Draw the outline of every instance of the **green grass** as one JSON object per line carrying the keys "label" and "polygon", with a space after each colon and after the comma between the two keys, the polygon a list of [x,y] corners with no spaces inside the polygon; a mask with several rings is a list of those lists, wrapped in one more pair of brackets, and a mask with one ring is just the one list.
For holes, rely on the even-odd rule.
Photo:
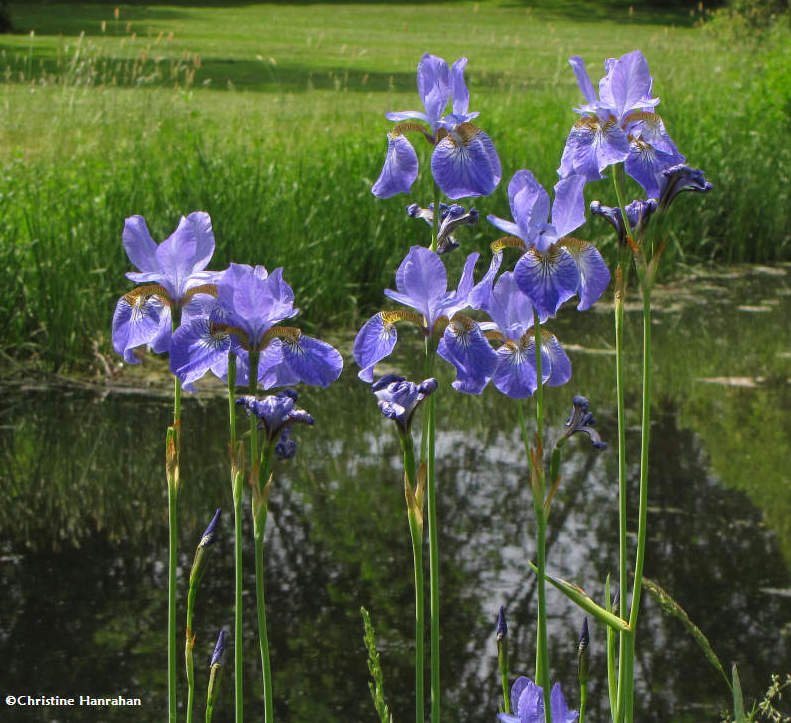
{"label": "green grass", "polygon": [[[119,242],[124,217],[142,212],[158,241],[173,230],[180,214],[203,208],[212,215],[218,246],[213,269],[234,261],[284,266],[306,320],[314,326],[351,325],[378,309],[397,263],[411,243],[425,243],[426,226],[407,220],[402,209],[411,200],[429,201],[428,147],[420,148],[423,172],[413,195],[378,202],[369,192],[383,161],[388,110],[418,108],[414,68],[425,49],[451,60],[467,54],[472,106],[500,152],[505,178],[493,197],[475,202],[482,212],[508,216],[506,183],[516,169],[529,167],[550,187],[579,94],[566,58],[581,53],[597,78],[604,58],[641,47],[650,61],[665,123],[691,164],[703,167],[716,186],[712,195],[677,201],[670,259],[772,260],[791,257],[789,43],[734,49],[692,27],[689,16],[668,11],[629,12],[627,3],[536,3],[288,4],[121,5],[118,20],[111,4],[10,4],[16,34],[0,38],[0,139],[0,345],[15,354],[34,355],[53,368],[83,366],[95,347],[107,349],[114,300],[131,286],[122,276],[130,267]],[[484,225],[464,233],[466,248],[484,251],[497,231]],[[591,223],[580,234],[602,242],[605,253],[612,242],[601,223]],[[590,185],[587,198],[613,203],[610,185]]]}

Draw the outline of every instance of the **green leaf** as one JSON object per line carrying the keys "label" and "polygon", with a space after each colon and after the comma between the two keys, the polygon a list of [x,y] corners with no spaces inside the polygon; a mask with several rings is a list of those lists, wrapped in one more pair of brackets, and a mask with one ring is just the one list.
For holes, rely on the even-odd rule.
{"label": "green leaf", "polygon": [[[562,579],[546,574],[546,579],[556,588],[562,592],[581,608],[601,622],[617,631],[631,634],[632,629],[626,621],[599,605],[579,586]],[[537,573],[537,567],[530,561],[529,566]]]}
{"label": "green leaf", "polygon": [[699,628],[693,623],[684,609],[672,597],[668,592],[651,579],[643,577],[643,585],[654,597],[663,611],[680,620],[689,633],[698,644],[713,667],[719,671],[728,686],[733,692],[735,699],[736,693],[720,661],[707,638]]}
{"label": "green leaf", "polygon": [[733,682],[732,687],[734,707],[734,713],[735,723],[746,723],[746,718],[744,710],[742,690],[736,664],[732,664],[732,678]]}

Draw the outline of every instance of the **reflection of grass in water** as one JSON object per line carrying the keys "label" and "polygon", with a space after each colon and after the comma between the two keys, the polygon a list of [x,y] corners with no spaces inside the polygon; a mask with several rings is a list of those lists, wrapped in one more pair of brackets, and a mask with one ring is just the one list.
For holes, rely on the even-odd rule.
{"label": "reflection of grass in water", "polygon": [[[403,218],[404,197],[377,203],[368,192],[383,159],[386,110],[416,106],[414,67],[426,48],[450,58],[467,53],[473,105],[498,148],[507,179],[516,168],[529,167],[550,186],[579,94],[565,59],[574,52],[584,55],[595,78],[604,56],[642,47],[651,62],[667,125],[692,163],[703,165],[717,187],[708,197],[678,200],[670,250],[707,256],[771,258],[786,253],[788,189],[781,181],[788,161],[787,127],[775,120],[782,98],[782,64],[775,64],[772,77],[744,72],[749,56],[723,48],[689,28],[654,25],[615,2],[607,7],[612,19],[601,18],[597,4],[568,3],[559,11],[541,3],[529,12],[520,4],[448,4],[352,5],[123,8],[117,23],[109,6],[51,5],[13,8],[16,26],[36,29],[36,36],[5,36],[1,42],[12,77],[0,86],[0,146],[13,149],[0,175],[0,329],[4,343],[18,349],[29,342],[50,367],[83,365],[99,333],[106,350],[108,321],[115,298],[125,289],[122,273],[129,268],[118,241],[123,217],[144,212],[157,239],[172,231],[178,215],[200,207],[212,213],[218,240],[215,268],[231,260],[284,264],[306,317],[315,323],[350,324],[374,310],[409,244],[425,241],[425,229]],[[484,251],[493,234],[485,227],[465,230],[465,247]],[[482,211],[508,216],[504,182],[493,198],[477,202]],[[603,223],[582,229],[580,236],[611,240]],[[605,181],[587,193],[606,202],[612,195]],[[79,31],[86,30],[81,61],[72,64]],[[423,200],[432,194],[425,176],[413,195]],[[429,148],[418,144],[425,168]],[[730,98],[725,119],[721,98]]]}

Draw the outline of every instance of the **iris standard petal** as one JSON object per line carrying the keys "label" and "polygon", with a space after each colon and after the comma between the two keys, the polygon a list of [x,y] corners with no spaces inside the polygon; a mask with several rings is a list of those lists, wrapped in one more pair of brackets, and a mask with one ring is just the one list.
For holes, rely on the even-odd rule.
{"label": "iris standard petal", "polygon": [[193,258],[193,273],[205,269],[211,259],[215,249],[215,241],[211,219],[208,213],[204,212],[191,212],[185,219],[186,225],[195,241],[195,254]]}
{"label": "iris standard petal", "polygon": [[125,219],[122,239],[123,245],[129,259],[140,272],[154,271],[158,269],[156,258],[156,243],[151,236],[143,215],[134,215]]}
{"label": "iris standard petal", "polygon": [[343,367],[343,361],[339,352],[329,344],[320,340],[300,334],[298,338],[284,340],[282,345],[284,363],[298,376],[300,381],[307,384],[325,388],[338,379]]}
{"label": "iris standard petal", "polygon": [[407,120],[421,120],[427,123],[432,122],[426,113],[419,111],[402,111],[398,112],[389,112],[384,115],[389,120],[395,122],[399,122]]}
{"label": "iris standard petal", "polygon": [[203,267],[197,268],[196,259],[198,252],[198,242],[193,233],[192,224],[182,215],[178,226],[174,232],[157,247],[156,257],[162,276],[160,282],[167,291],[174,302],[179,303],[184,295],[186,288],[186,282],[192,273],[203,269]]}
{"label": "iris standard petal", "polygon": [[450,70],[450,74],[453,115],[463,115],[467,113],[469,106],[469,92],[464,77],[464,71],[468,61],[467,57],[461,57],[454,62]]}
{"label": "iris standard petal", "polygon": [[479,282],[473,286],[468,295],[468,303],[471,308],[478,309],[488,310],[495,277],[501,265],[503,257],[502,250],[493,254],[489,268]]}
{"label": "iris standard petal", "polygon": [[554,185],[555,196],[552,207],[552,223],[558,237],[564,237],[585,223],[585,203],[583,190],[586,182],[585,177],[580,175],[571,175],[560,180]]}
{"label": "iris standard petal", "polygon": [[417,88],[432,126],[442,115],[450,97],[449,70],[445,60],[425,52],[419,62],[417,70]]}
{"label": "iris standard petal", "polygon": [[593,86],[585,67],[584,61],[581,56],[572,56],[569,60],[576,77],[578,86],[588,104],[593,104],[597,101]]}
{"label": "iris standard petal", "polygon": [[385,161],[379,177],[372,187],[372,193],[378,198],[388,198],[400,193],[408,193],[418,174],[418,159],[414,148],[406,136],[399,133],[391,132],[388,136],[388,147]]}
{"label": "iris standard petal", "polygon": [[660,100],[651,97],[652,79],[647,61],[641,51],[635,50],[620,57],[608,74],[609,81],[606,85],[604,93],[600,90],[600,99],[617,112],[619,121],[631,111],[639,109],[652,109]]}
{"label": "iris standard petal", "polygon": [[421,246],[412,246],[398,268],[395,275],[398,294],[388,289],[384,291],[385,295],[418,311],[425,317],[430,329],[433,325],[439,302],[445,297],[447,290],[447,273],[444,265],[438,255],[429,249]]}
{"label": "iris standard petal", "polygon": [[549,197],[546,191],[529,170],[519,170],[514,175],[509,183],[508,192],[512,215],[520,230],[517,235],[524,240],[527,244],[531,244],[538,235],[542,227],[546,224],[549,214],[550,206]]}
{"label": "iris standard petal", "polygon": [[353,355],[355,362],[362,368],[358,375],[361,380],[371,383],[373,379],[373,371],[375,364],[391,354],[394,348],[397,338],[395,323],[385,322],[381,312],[371,317],[363,326],[356,336],[353,348]]}
{"label": "iris standard petal", "polygon": [[510,695],[511,709],[515,714],[518,713],[520,696],[531,681],[526,676],[519,676],[513,684],[511,688]]}
{"label": "iris standard petal", "polygon": [[486,310],[505,338],[518,341],[533,324],[533,307],[531,301],[517,286],[513,272],[504,272],[497,280],[492,291],[489,306]]}
{"label": "iris standard petal", "polygon": [[538,312],[541,321],[556,314],[561,305],[575,294],[579,285],[579,272],[574,259],[568,251],[561,246],[555,245],[550,248],[546,254],[542,254],[536,248],[531,248],[520,258],[515,267],[514,274],[517,285],[522,292],[527,295]]}
{"label": "iris standard petal", "polygon": [[562,723],[572,723],[578,719],[578,713],[575,711],[569,711],[559,683],[556,683],[553,687],[550,694],[550,704],[553,722]]}
{"label": "iris standard petal", "polygon": [[446,294],[444,299],[435,307],[434,316],[437,317],[444,315],[451,319],[455,313],[469,306],[469,295],[473,287],[473,273],[474,267],[480,255],[478,252],[473,252],[467,257],[456,291],[451,294]]}
{"label": "iris standard petal", "polygon": [[527,680],[527,684],[523,688],[520,693],[516,709],[518,713],[520,723],[543,723],[544,717],[543,690],[531,680]]}
{"label": "iris standard petal", "polygon": [[579,273],[579,284],[577,293],[580,300],[577,309],[583,311],[591,307],[601,296],[609,285],[610,277],[609,269],[598,250],[593,244],[579,239],[567,238],[562,242],[562,246],[571,254],[577,266]]}
{"label": "iris standard petal", "polygon": [[461,320],[456,317],[446,328],[437,348],[438,355],[454,366],[457,373],[456,379],[451,386],[459,391],[471,394],[480,394],[493,375],[498,361],[498,356],[484,336],[478,324],[468,319]]}
{"label": "iris standard petal", "polygon": [[470,196],[485,196],[491,194],[500,181],[502,173],[501,164],[493,143],[486,133],[469,123],[463,123],[455,128],[437,144],[431,158],[432,173],[437,184],[448,197],[454,200]]}

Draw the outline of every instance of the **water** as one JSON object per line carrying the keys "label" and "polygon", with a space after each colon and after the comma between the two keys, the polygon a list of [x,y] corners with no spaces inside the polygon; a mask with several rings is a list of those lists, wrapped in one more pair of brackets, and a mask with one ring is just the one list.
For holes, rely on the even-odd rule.
{"label": "water", "polygon": [[[0,399],[0,555],[2,691],[6,694],[141,697],[140,709],[3,709],[2,720],[161,721],[165,716],[166,496],[163,471],[164,431],[172,412],[165,388],[41,386],[22,380],[3,389]],[[791,669],[791,427],[786,416],[791,402],[791,277],[787,268],[755,269],[698,275],[658,291],[654,336],[656,346],[646,574],[670,592],[709,638],[727,669],[737,661],[748,700],[768,687],[770,674]],[[304,389],[299,400],[318,420],[314,428],[298,428],[299,456],[278,468],[268,521],[266,568],[271,650],[279,721],[373,721],[359,607],[370,609],[377,631],[387,696],[398,722],[411,718],[413,607],[411,556],[397,438],[350,364],[340,383],[324,391]],[[479,399],[446,391],[438,399],[438,511],[440,523],[443,721],[494,721],[500,691],[493,632],[498,607],[508,608],[512,673],[532,674],[535,638],[535,580],[527,563],[534,554],[534,528],[514,403],[490,389]],[[617,467],[611,315],[603,304],[598,311],[565,314],[553,328],[569,349],[575,374],[569,387],[548,390],[547,426],[552,440],[559,435],[575,392],[590,397],[608,450],[598,454],[582,437],[569,443],[548,532],[548,570],[579,583],[600,601],[606,574],[617,574]],[[226,403],[215,386],[185,401],[180,576],[181,594],[199,536],[217,506],[227,509],[196,608],[196,718],[202,719],[208,664],[219,627],[233,628],[232,516],[226,445]],[[645,593],[638,640],[638,721],[713,721],[729,702],[729,691],[684,629]],[[575,646],[582,615],[553,589],[548,590],[551,669],[577,707]],[[248,720],[263,718],[255,620],[252,534],[245,502],[245,679]],[[626,370],[631,532],[635,528],[639,447],[639,366],[635,355]],[[592,625],[589,721],[608,720],[603,627]],[[228,647],[226,675],[215,721],[232,719],[232,648]],[[419,371],[419,347],[405,343],[392,366]],[[639,354],[640,314],[627,312],[627,351]],[[179,627],[185,612],[180,594]]]}

